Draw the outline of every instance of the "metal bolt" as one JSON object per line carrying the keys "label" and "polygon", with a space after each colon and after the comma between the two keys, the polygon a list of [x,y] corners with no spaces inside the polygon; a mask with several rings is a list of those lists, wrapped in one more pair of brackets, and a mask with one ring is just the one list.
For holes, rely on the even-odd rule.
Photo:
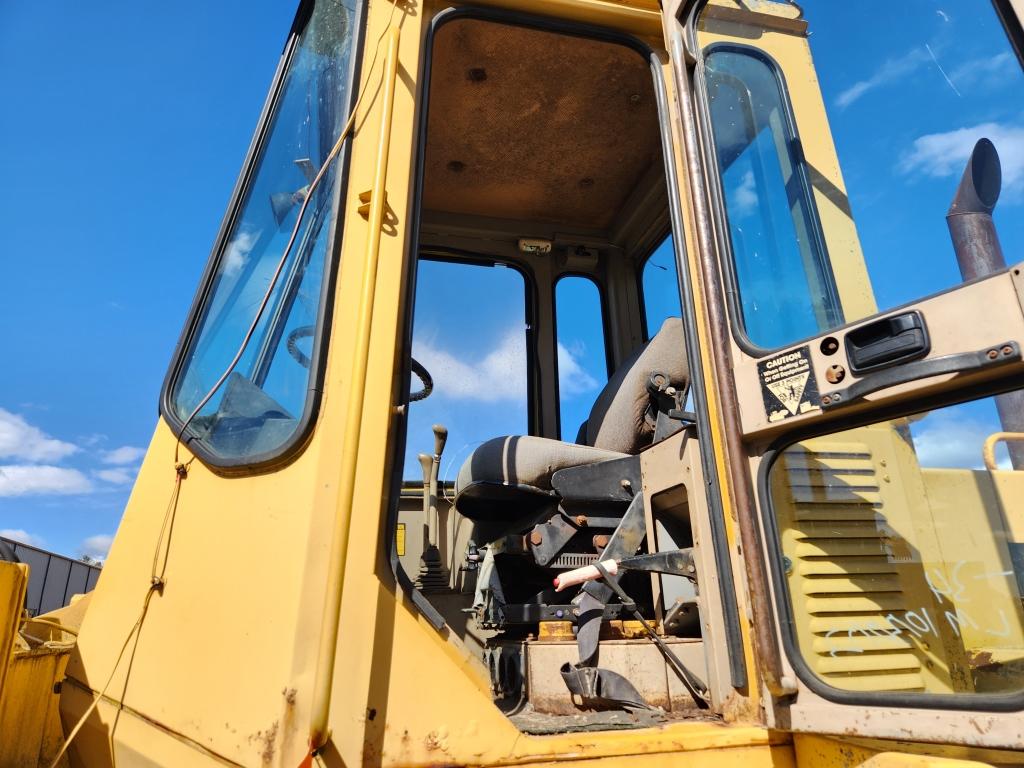
{"label": "metal bolt", "polygon": [[833,384],[837,384],[845,378],[846,372],[844,367],[840,365],[832,365],[825,371],[825,376],[828,381]]}
{"label": "metal bolt", "polygon": [[625,478],[620,481],[620,485],[622,488],[627,490],[631,488],[631,481]]}
{"label": "metal bolt", "polygon": [[782,559],[782,563],[785,574],[790,574],[792,571],[792,560],[788,557],[784,556]]}
{"label": "metal bolt", "polygon": [[564,617],[564,612],[562,609],[558,609],[557,611],[556,609],[556,617],[560,619]]}
{"label": "metal bolt", "polygon": [[1012,346],[1006,345],[1001,348],[1001,351],[1004,356],[1008,356],[1012,354],[1013,350]]}
{"label": "metal bolt", "polygon": [[530,536],[530,540],[533,545],[538,546],[543,543],[543,534],[538,530],[534,530]]}
{"label": "metal bolt", "polygon": [[581,527],[587,525],[588,521],[587,516],[580,514],[575,517],[576,525]]}
{"label": "metal bolt", "polygon": [[828,405],[830,404],[832,399],[830,395],[824,395],[822,399],[822,404],[824,405]]}
{"label": "metal bolt", "polygon": [[695,573],[695,566],[691,564],[687,566],[687,571],[691,573]]}
{"label": "metal bolt", "polygon": [[602,534],[594,536],[592,540],[593,546],[597,549],[602,549],[607,546],[610,536]]}
{"label": "metal bolt", "polygon": [[992,349],[988,350],[987,355],[988,359],[995,359],[998,357],[998,353],[996,349]]}

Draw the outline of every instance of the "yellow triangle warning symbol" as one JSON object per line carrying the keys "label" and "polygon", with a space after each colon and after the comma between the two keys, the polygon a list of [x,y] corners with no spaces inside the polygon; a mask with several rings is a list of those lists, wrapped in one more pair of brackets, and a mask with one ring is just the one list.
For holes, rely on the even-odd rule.
{"label": "yellow triangle warning symbol", "polygon": [[777,381],[768,383],[767,386],[772,393],[793,415],[797,414],[809,376],[809,370]]}

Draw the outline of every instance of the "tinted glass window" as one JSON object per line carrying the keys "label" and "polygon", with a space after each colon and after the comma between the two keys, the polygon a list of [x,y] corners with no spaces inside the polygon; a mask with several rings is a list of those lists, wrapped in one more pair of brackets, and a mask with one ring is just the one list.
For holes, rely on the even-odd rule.
{"label": "tinted glass window", "polygon": [[562,440],[575,441],[581,425],[588,415],[600,390],[607,381],[607,361],[602,309],[600,293],[596,284],[587,277],[568,276],[560,279],[556,285],[556,313],[560,427]]}
{"label": "tinted glass window", "polygon": [[[496,436],[529,434],[526,295],[524,278],[518,271],[503,266],[435,261],[421,258],[418,265],[412,356],[427,369],[433,380],[433,391],[426,399],[410,403],[404,479],[423,480],[417,453],[433,453],[432,425],[441,424],[448,428],[448,439],[439,474],[441,480],[454,480],[460,465],[478,444]],[[416,390],[421,386],[414,376],[411,389]]]}
{"label": "tinted glass window", "polygon": [[[216,258],[216,272],[172,392],[173,416],[185,422],[225,371],[244,340],[286,247],[311,181],[335,143],[347,118],[354,11],[338,0],[319,0],[297,43],[237,215]],[[215,456],[234,461],[272,453],[288,442],[298,428],[310,394],[312,345],[324,296],[324,277],[332,235],[339,166],[336,161],[313,193],[291,251],[253,335],[231,376],[190,423],[190,429]]]}
{"label": "tinted glass window", "polygon": [[673,239],[671,235],[666,238],[644,262],[641,275],[642,300],[644,308],[646,329],[646,338],[654,336],[668,317],[681,317],[681,311],[676,262]]}
{"label": "tinted glass window", "polygon": [[727,216],[732,259],[744,328],[749,339],[760,347],[777,347],[842,323],[841,315],[808,195],[805,177],[793,148],[795,138],[780,87],[780,75],[766,59],[748,52],[728,49],[711,52],[706,58],[707,83],[715,145]]}

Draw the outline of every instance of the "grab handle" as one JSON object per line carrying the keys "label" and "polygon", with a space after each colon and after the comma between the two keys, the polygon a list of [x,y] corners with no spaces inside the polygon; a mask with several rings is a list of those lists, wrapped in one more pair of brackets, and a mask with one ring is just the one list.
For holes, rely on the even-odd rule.
{"label": "grab handle", "polygon": [[844,389],[825,393],[820,400],[823,411],[830,411],[857,401],[869,394],[895,386],[943,374],[970,372],[1021,360],[1021,350],[1018,342],[1008,341],[979,351],[944,356],[907,364],[885,370],[860,379]]}

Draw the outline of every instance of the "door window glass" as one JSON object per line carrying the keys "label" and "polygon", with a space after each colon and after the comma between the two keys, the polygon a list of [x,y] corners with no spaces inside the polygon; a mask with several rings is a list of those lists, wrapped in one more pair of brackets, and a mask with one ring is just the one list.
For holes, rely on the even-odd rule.
{"label": "door window glass", "polygon": [[[253,171],[242,194],[242,202],[216,260],[216,270],[171,393],[172,418],[184,423],[226,370],[246,336],[288,242],[311,181],[335,143],[347,118],[352,43],[356,25],[354,10],[339,0],[318,0],[294,49]],[[312,195],[292,248],[252,336],[231,375],[189,424],[189,430],[214,457],[237,463],[252,457],[266,458],[286,445],[298,431],[312,391],[312,352],[324,296],[324,279],[332,236],[340,163],[333,163]]]}
{"label": "door window glass", "polygon": [[656,334],[667,317],[681,317],[680,297],[673,239],[670,234],[644,262],[641,274],[642,303],[644,308],[645,331],[645,340]]}
{"label": "door window glass", "polygon": [[725,201],[732,260],[744,329],[748,338],[759,347],[777,347],[842,323],[842,319],[804,176],[794,149],[796,140],[780,86],[780,75],[768,61],[750,50],[716,49],[706,57],[706,75],[716,153]]}
{"label": "door window glass", "polygon": [[1024,390],[893,421],[887,421],[799,442],[782,451],[769,472],[769,492],[781,550],[781,578],[786,586],[791,633],[808,673],[834,688],[847,691],[969,695],[1020,693],[1024,688],[1024,510],[1018,502],[1024,492],[1024,433],[1001,434],[999,410],[1018,412],[1024,407]]}
{"label": "door window glass", "polygon": [[597,285],[589,278],[577,276],[566,276],[557,281],[555,301],[556,316],[560,430],[562,439],[570,442],[576,439],[581,425],[587,418],[597,396],[607,379],[607,359],[601,297]]}
{"label": "door window glass", "polygon": [[[418,264],[412,357],[425,367],[433,379],[433,390],[426,399],[410,403],[406,452],[403,473],[405,480],[422,481],[422,471],[416,456],[420,453],[433,453],[432,424],[442,424],[449,430],[447,442],[439,472],[439,479],[453,481],[461,465],[477,445],[489,439],[506,435],[529,434],[528,353],[528,326],[525,282],[522,273],[502,265],[420,259]],[[419,383],[414,375],[411,389],[418,390]]]}

